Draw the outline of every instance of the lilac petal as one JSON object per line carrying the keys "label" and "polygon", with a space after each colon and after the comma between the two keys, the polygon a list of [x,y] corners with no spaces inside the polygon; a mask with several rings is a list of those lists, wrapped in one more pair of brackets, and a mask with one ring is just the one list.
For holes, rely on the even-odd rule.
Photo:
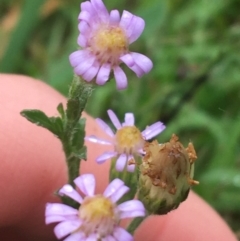
{"label": "lilac petal", "polygon": [[125,186],[120,187],[115,193],[110,196],[112,197],[110,197],[113,203],[115,203],[124,195],[130,190],[130,188],[124,185]]}
{"label": "lilac petal", "polygon": [[87,22],[83,21],[82,21],[78,24],[78,28],[81,33],[81,34],[85,35],[89,33],[90,32],[90,28]]}
{"label": "lilac petal", "polygon": [[124,167],[126,166],[127,158],[126,154],[121,154],[118,158],[116,162],[116,167],[115,165],[116,170],[120,172],[123,171]]}
{"label": "lilac petal", "polygon": [[78,215],[72,216],[63,216],[57,215],[53,215],[51,216],[47,216],[45,219],[45,224],[51,224],[49,223],[59,222],[72,220],[76,220],[78,219]]}
{"label": "lilac petal", "polygon": [[76,232],[72,234],[62,241],[85,241],[85,239],[86,239],[84,234],[81,232]]}
{"label": "lilac petal", "polygon": [[131,54],[134,59],[136,65],[141,68],[144,72],[145,73],[147,73],[152,69],[153,65],[152,61],[147,57],[146,56],[139,53],[131,52]]}
{"label": "lilac petal", "polygon": [[74,182],[77,186],[85,195],[89,196],[93,196],[95,191],[95,188],[96,184],[94,175],[90,174],[83,174],[75,179]]}
{"label": "lilac petal", "polygon": [[111,65],[106,63],[102,65],[99,71],[96,79],[96,83],[99,85],[104,85],[107,81],[109,78],[110,73],[111,69]]}
{"label": "lilac petal", "polygon": [[117,156],[118,153],[116,152],[104,152],[103,154],[99,156],[96,160],[97,163],[101,164],[105,162],[105,161],[114,157]]}
{"label": "lilac petal", "polygon": [[125,89],[127,86],[127,78],[124,72],[119,66],[115,66],[113,70],[114,72],[114,76],[116,81],[117,89],[120,90]]}
{"label": "lilac petal", "polygon": [[85,50],[80,50],[76,51],[71,54],[70,54],[69,58],[71,66],[73,67],[77,67],[79,63],[80,63],[86,59],[89,55],[89,52]]}
{"label": "lilac petal", "polygon": [[92,136],[88,136],[83,139],[90,141],[94,143],[106,145],[112,145],[112,143],[106,140],[98,138],[98,137],[91,135]]}
{"label": "lilac petal", "polygon": [[138,200],[129,200],[131,201],[127,201],[119,205],[118,204],[118,209],[120,212],[120,217],[121,219],[126,218],[130,218],[142,216],[145,216],[145,209],[142,203]]}
{"label": "lilac petal", "polygon": [[134,126],[135,121],[133,113],[127,113],[126,112],[125,117],[124,122],[125,120],[124,125],[125,126]]}
{"label": "lilac petal", "polygon": [[118,118],[114,112],[113,112],[110,108],[107,112],[110,119],[117,130],[121,128],[122,128],[122,126]]}
{"label": "lilac petal", "polygon": [[101,0],[91,0],[92,5],[95,9],[96,10],[98,15],[101,19],[101,20],[105,20],[105,21],[109,18],[109,14],[108,11],[105,6]]}
{"label": "lilac petal", "polygon": [[126,54],[122,56],[121,55],[120,60],[122,60],[129,68],[134,66],[135,64],[135,62],[131,54]]}
{"label": "lilac petal", "polygon": [[142,134],[146,140],[148,140],[152,138],[160,133],[166,128],[164,124],[161,122],[157,122],[153,124],[152,125],[147,127],[142,133]]}
{"label": "lilac petal", "polygon": [[85,80],[88,82],[90,82],[96,75],[99,69],[100,65],[98,61],[95,61],[93,64],[82,76],[84,79]]}
{"label": "lilac petal", "polygon": [[78,45],[82,47],[83,48],[87,47],[87,42],[88,40],[86,36],[82,34],[79,34],[77,41]]}
{"label": "lilac petal", "polygon": [[145,25],[145,21],[141,18],[136,16],[133,16],[129,25],[127,29],[127,34],[130,45],[132,43],[139,38],[139,37],[142,33],[144,29]]}
{"label": "lilac petal", "polygon": [[127,66],[134,72],[135,72],[135,73],[137,76],[139,78],[145,74],[145,73],[139,66],[135,64],[136,65],[134,65],[131,67]]}
{"label": "lilac petal", "polygon": [[124,10],[120,21],[119,26],[122,27],[126,31],[130,24],[132,20],[133,16],[134,15],[129,12],[125,10]]}
{"label": "lilac petal", "polygon": [[118,241],[123,241],[121,240],[128,241],[134,241],[133,236],[130,234],[124,229],[120,227],[116,227],[118,228],[115,228],[113,235],[116,239]]}
{"label": "lilac petal", "polygon": [[112,137],[116,136],[115,135],[112,130],[102,119],[98,118],[96,118],[96,121],[97,123],[104,132],[107,132],[105,133]]}
{"label": "lilac petal", "polygon": [[85,239],[85,241],[95,241],[99,240],[99,238],[97,234],[95,233],[93,234],[92,234]]}
{"label": "lilac petal", "polygon": [[59,223],[54,229],[54,232],[58,239],[60,239],[76,230],[81,226],[82,222],[81,220],[70,220],[72,221],[67,221]]}
{"label": "lilac petal", "polygon": [[135,164],[131,164],[129,165],[128,163],[127,167],[127,171],[130,172],[134,172],[136,164],[135,166]]}
{"label": "lilac petal", "polygon": [[95,60],[95,56],[93,56],[89,55],[83,62],[79,62],[78,66],[74,68],[74,72],[78,75],[81,75],[85,73],[93,64]]}
{"label": "lilac petal", "polygon": [[61,195],[65,195],[72,198],[74,200],[78,202],[78,203],[82,203],[83,200],[79,193],[71,186],[71,185],[67,184],[65,185],[59,190],[59,194]]}
{"label": "lilac petal", "polygon": [[79,20],[86,21],[88,24],[91,20],[91,14],[87,11],[81,11],[78,17]]}
{"label": "lilac petal", "polygon": [[109,197],[113,195],[115,193],[123,186],[124,186],[124,182],[121,180],[117,178],[115,179],[108,185],[103,194],[105,197]]}
{"label": "lilac petal", "polygon": [[59,203],[47,203],[46,206],[45,212],[45,216],[58,215],[65,216],[74,215],[78,215],[78,210],[75,209],[67,205]]}
{"label": "lilac petal", "polygon": [[116,239],[112,236],[109,235],[109,236],[102,238],[101,241],[116,241]]}
{"label": "lilac petal", "polygon": [[117,25],[119,23],[120,19],[120,14],[118,10],[112,10],[110,13],[110,19],[109,20],[111,25]]}
{"label": "lilac petal", "polygon": [[81,12],[84,11],[89,12],[90,15],[93,16],[97,14],[95,10],[90,1],[86,1],[82,3],[81,4]]}

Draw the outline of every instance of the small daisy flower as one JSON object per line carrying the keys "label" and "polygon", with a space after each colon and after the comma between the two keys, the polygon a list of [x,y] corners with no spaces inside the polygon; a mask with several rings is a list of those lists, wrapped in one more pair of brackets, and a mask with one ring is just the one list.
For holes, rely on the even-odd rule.
{"label": "small daisy flower", "polygon": [[143,31],[145,24],[143,19],[134,15],[127,11],[123,11],[121,18],[118,10],[112,10],[110,14],[101,0],[92,0],[81,3],[81,11],[79,17],[79,28],[80,34],[78,38],[78,43],[81,49],[72,53],[69,58],[75,73],[80,76],[88,82],[92,81],[95,76],[97,85],[103,85],[108,81],[111,70],[113,71],[117,86],[118,89],[123,89],[127,87],[127,78],[123,70],[119,67],[120,63],[124,63],[140,77],[144,74],[149,72],[153,65],[151,60],[147,57],[139,53],[130,52],[128,48],[130,44],[137,40]]}
{"label": "small daisy flower", "polygon": [[54,231],[57,238],[61,239],[65,237],[64,241],[94,241],[98,240],[105,241],[133,241],[133,237],[124,229],[119,226],[119,220],[126,218],[133,218],[143,216],[145,216],[145,210],[143,204],[138,200],[130,200],[118,205],[116,203],[123,195],[129,191],[129,187],[125,186],[123,181],[119,179],[114,179],[107,187],[103,194],[94,194],[96,185],[94,176],[91,174],[84,174],[75,179],[74,182],[76,185],[85,196],[85,197],[77,192],[71,185],[67,184],[62,187],[59,191],[59,195],[65,195],[71,198],[81,204],[78,210],[64,204],[56,203],[47,203],[45,213],[45,222],[48,224],[56,222],[61,222],[55,226]]}
{"label": "small daisy flower", "polygon": [[95,160],[99,163],[102,163],[111,158],[117,157],[116,163],[116,167],[117,171],[123,171],[127,163],[127,169],[129,172],[133,172],[135,167],[135,163],[134,158],[135,155],[140,155],[144,154],[143,149],[145,141],[150,139],[154,137],[160,133],[165,129],[165,125],[160,121],[148,126],[145,130],[141,132],[134,124],[135,121],[133,113],[125,113],[125,122],[121,124],[119,120],[115,114],[112,110],[107,110],[110,119],[117,130],[115,134],[110,127],[102,120],[99,118],[95,119],[99,125],[112,139],[111,141],[101,139],[93,135],[85,138],[87,140],[96,143],[114,146],[114,151],[109,151],[104,153]]}

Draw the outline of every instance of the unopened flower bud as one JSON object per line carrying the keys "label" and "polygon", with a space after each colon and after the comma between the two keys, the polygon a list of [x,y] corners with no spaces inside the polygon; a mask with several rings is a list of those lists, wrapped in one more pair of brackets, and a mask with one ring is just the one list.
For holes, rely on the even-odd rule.
{"label": "unopened flower bud", "polygon": [[181,202],[182,202],[187,198],[191,185],[199,183],[192,179],[194,171],[194,162],[197,158],[193,144],[190,142],[187,148],[184,148],[182,144],[178,140],[178,138],[174,133],[169,142],[160,145],[156,140],[151,143],[146,143],[144,150],[147,154],[143,157],[143,161],[140,167],[139,186],[138,197],[144,204],[150,214],[165,214],[172,210],[177,208]]}

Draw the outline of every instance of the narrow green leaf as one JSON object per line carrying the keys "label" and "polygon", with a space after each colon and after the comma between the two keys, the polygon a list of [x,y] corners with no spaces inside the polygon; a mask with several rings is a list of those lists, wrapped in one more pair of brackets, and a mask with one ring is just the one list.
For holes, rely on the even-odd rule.
{"label": "narrow green leaf", "polygon": [[64,108],[62,103],[60,103],[57,107],[57,109],[63,120],[65,119],[65,113]]}
{"label": "narrow green leaf", "polygon": [[55,135],[61,138],[63,130],[63,126],[61,118],[57,117],[49,117],[43,112],[39,110],[23,110],[20,114],[28,120],[33,123],[39,126],[43,127],[47,129]]}

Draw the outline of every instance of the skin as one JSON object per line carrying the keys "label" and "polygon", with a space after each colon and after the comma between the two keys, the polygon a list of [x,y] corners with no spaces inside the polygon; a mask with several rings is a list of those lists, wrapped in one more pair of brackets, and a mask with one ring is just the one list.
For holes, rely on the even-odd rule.
{"label": "skin", "polygon": [[[18,114],[22,109],[41,109],[49,115],[57,115],[56,106],[61,102],[66,104],[66,99],[53,89],[42,82],[24,76],[1,74],[0,79],[0,108],[1,112],[0,125],[0,188],[1,192],[0,205],[0,240],[17,241],[36,241],[40,240],[49,241],[56,240],[53,234],[53,225],[45,226],[44,221],[44,211],[46,202],[57,202],[58,198],[52,194],[65,183],[67,179],[63,153],[60,142],[49,131],[31,124]],[[178,209],[163,216],[153,216],[144,221],[135,233],[135,241],[154,241],[158,240],[171,241],[187,241],[211,241],[215,240],[222,241],[236,241],[235,236],[226,224],[212,208],[192,191],[187,199]],[[97,180],[97,193],[102,192],[108,184],[108,178],[109,162],[98,166],[95,162],[95,158],[103,152],[107,150],[107,146],[98,145],[88,142],[88,161],[82,163],[81,173],[93,173]],[[92,118],[86,115],[87,119],[86,131],[88,135],[93,134],[105,138],[107,137],[98,127]]]}

